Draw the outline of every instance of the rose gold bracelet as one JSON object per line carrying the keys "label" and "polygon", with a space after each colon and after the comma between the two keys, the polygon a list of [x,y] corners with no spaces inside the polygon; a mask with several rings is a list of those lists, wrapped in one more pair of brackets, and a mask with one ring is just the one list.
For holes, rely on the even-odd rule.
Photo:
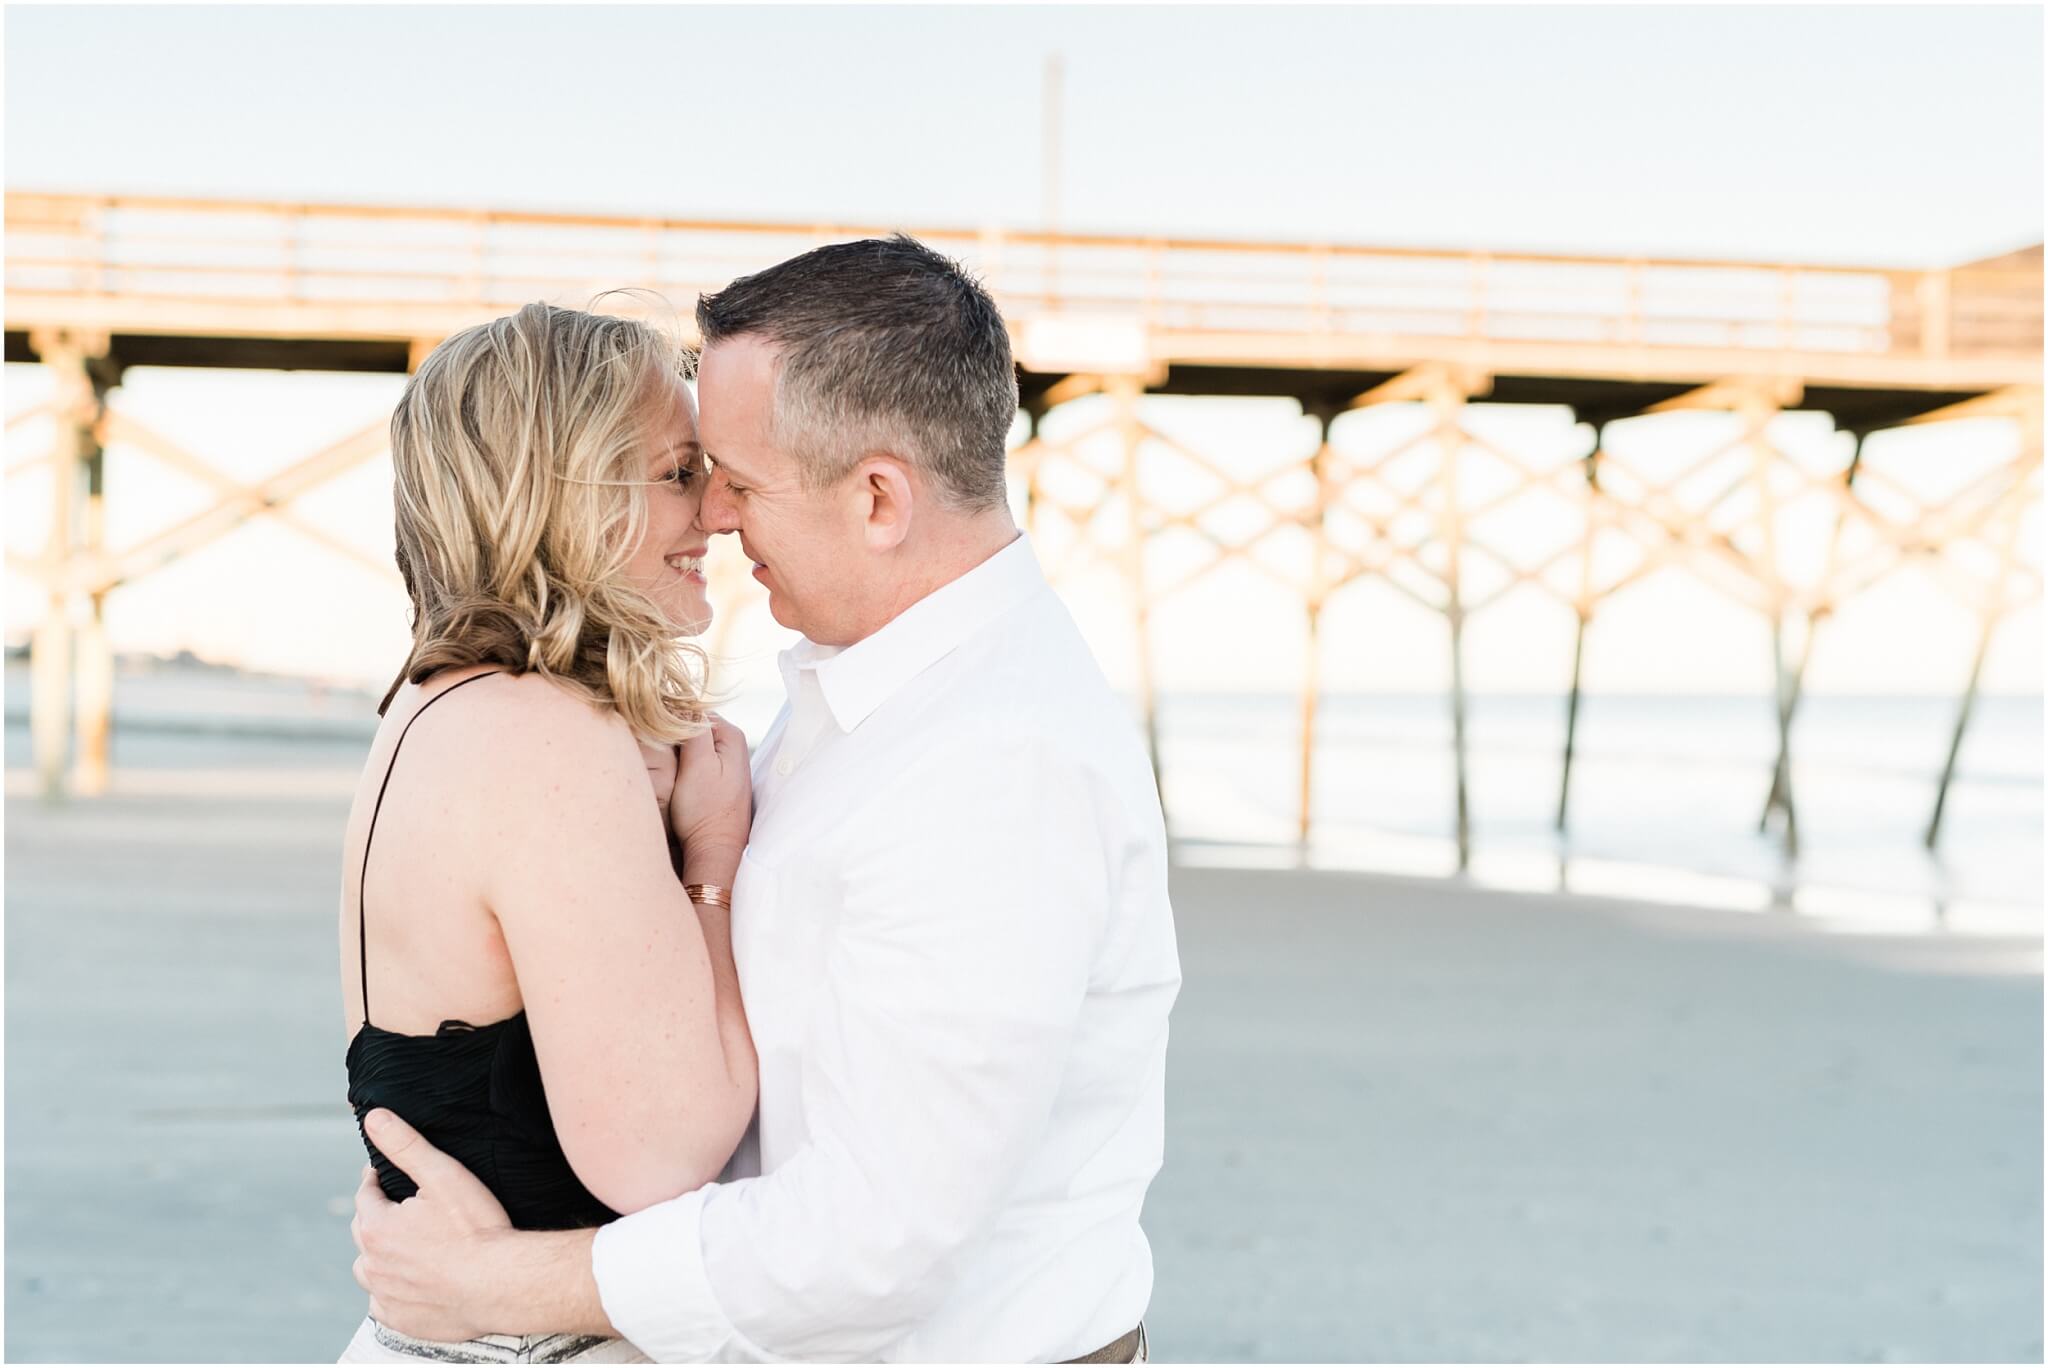
{"label": "rose gold bracelet", "polygon": [[716,907],[729,911],[732,907],[730,890],[717,885],[697,883],[683,885],[683,891],[692,903]]}

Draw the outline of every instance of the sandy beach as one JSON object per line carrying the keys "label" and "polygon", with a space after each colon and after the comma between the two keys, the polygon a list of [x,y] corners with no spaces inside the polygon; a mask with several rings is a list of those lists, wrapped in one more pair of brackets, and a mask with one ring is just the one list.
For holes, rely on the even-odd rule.
{"label": "sandy beach", "polygon": [[[1186,986],[1174,1018],[1168,1162],[1146,1211],[1159,1279],[1149,1322],[1157,1360],[2032,1360],[2042,1347],[2042,1006],[2039,939],[1839,935],[1781,918],[1475,890],[1454,883],[1318,873],[1185,870],[1175,886]],[[16,1360],[332,1360],[361,1312],[345,1226],[361,1152],[344,1104],[333,901],[350,756],[339,746],[310,762],[255,747],[219,772],[167,768],[126,775],[115,797],[44,809],[10,770],[6,830],[6,1357]]]}

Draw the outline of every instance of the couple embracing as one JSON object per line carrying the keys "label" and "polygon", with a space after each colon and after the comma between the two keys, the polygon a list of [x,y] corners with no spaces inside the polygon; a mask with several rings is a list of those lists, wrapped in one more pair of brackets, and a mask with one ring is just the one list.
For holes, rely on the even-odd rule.
{"label": "couple embracing", "polygon": [[[1167,1015],[1179,986],[1161,811],[1142,743],[1008,513],[1004,464],[1018,394],[1007,332],[992,299],[951,261],[902,237],[824,246],[699,300],[699,358],[637,322],[539,305],[450,338],[422,362],[392,419],[399,559],[413,605],[413,648],[390,696],[347,828],[341,920],[350,1095],[370,1153],[353,1226],[370,1307],[344,1362],[770,1361],[1143,1362],[1152,1266],[1139,1209],[1162,1159]],[[779,660],[788,700],[756,753],[705,705],[697,636],[710,621],[703,560],[717,534],[736,534],[779,622],[802,636]]]}

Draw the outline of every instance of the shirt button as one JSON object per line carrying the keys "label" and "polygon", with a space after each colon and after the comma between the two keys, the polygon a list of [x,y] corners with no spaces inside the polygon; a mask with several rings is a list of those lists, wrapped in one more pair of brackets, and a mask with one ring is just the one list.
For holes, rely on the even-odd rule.
{"label": "shirt button", "polygon": [[779,757],[775,765],[775,770],[778,775],[786,777],[792,773],[795,767],[793,759],[786,756]]}

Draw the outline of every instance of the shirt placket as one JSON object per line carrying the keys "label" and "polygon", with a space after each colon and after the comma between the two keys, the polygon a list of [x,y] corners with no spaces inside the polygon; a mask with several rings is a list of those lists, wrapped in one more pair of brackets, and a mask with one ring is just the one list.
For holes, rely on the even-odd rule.
{"label": "shirt placket", "polygon": [[796,686],[796,696],[788,729],[779,748],[774,767],[777,776],[787,778],[800,768],[816,745],[829,714],[815,670],[799,670]]}

